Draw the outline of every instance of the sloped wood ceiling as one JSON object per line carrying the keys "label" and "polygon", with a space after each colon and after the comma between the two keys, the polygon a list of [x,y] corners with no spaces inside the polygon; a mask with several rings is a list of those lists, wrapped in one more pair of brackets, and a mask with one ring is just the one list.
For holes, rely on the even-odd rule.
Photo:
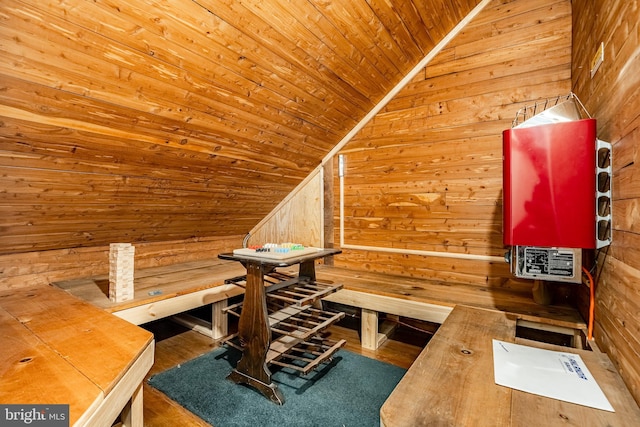
{"label": "sloped wood ceiling", "polygon": [[2,0],[0,10],[0,254],[106,244],[115,241],[138,242],[245,234],[317,166],[328,152],[425,54],[479,2],[475,0],[261,0],[242,2],[227,0],[94,0]]}

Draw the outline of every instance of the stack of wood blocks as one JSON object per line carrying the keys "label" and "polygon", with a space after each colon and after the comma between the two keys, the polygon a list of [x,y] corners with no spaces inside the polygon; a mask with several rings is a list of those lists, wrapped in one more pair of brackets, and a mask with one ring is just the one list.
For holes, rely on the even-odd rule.
{"label": "stack of wood blocks", "polygon": [[121,302],[133,299],[134,295],[134,256],[135,248],[129,243],[112,243],[110,246],[109,263],[110,261],[109,280],[109,299],[113,302]]}

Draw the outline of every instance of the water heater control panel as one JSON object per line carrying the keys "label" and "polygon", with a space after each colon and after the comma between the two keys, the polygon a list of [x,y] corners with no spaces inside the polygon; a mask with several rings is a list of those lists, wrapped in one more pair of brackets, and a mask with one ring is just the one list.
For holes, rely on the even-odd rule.
{"label": "water heater control panel", "polygon": [[540,247],[530,246],[513,246],[510,253],[512,273],[517,277],[531,279],[558,281],[577,283],[581,283],[582,250],[573,248]]}

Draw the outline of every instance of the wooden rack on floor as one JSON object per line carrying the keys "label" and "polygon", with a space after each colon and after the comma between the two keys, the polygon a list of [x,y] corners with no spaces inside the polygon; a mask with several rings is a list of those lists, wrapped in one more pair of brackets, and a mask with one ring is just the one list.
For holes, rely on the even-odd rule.
{"label": "wooden rack on floor", "polygon": [[[271,379],[270,365],[285,367],[307,374],[329,358],[345,344],[345,340],[331,341],[322,336],[322,332],[331,325],[344,317],[344,313],[330,312],[314,306],[322,298],[341,289],[343,285],[322,283],[315,281],[315,259],[336,254],[338,250],[320,250],[316,253],[282,260],[222,253],[219,258],[240,261],[247,270],[247,275],[230,279],[225,282],[245,288],[244,302],[226,307],[225,312],[239,317],[238,333],[227,340],[228,344],[242,351],[243,356],[228,378],[237,383],[245,383],[257,389],[276,404],[284,404],[284,398]],[[276,267],[284,267],[299,264],[299,271],[297,275],[284,274],[276,271]]]}
{"label": "wooden rack on floor", "polygon": [[[306,375],[328,359],[345,344],[346,340],[334,341],[321,337],[322,332],[330,326],[344,317],[343,312],[332,312],[316,308],[312,304],[329,294],[341,289],[343,285],[329,285],[276,272],[265,275],[265,282],[271,284],[265,287],[269,323],[272,339],[265,363],[293,369]],[[242,302],[225,308],[224,312],[241,318]],[[243,287],[246,282],[246,276],[227,280],[227,283]],[[237,333],[227,338],[226,343],[240,350],[243,348],[237,343]]]}

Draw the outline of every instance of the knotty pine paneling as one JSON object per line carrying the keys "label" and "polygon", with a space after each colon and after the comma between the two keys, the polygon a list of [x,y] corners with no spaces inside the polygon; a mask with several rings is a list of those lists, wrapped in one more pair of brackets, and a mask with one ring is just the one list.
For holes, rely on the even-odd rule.
{"label": "knotty pine paneling", "polygon": [[[640,219],[637,207],[640,202],[640,164],[638,156],[640,142],[640,10],[636,1],[593,2],[584,0],[573,0],[573,36],[572,87],[592,116],[597,119],[598,137],[613,144],[612,164],[613,172],[612,186],[613,196],[612,207],[613,221],[612,244],[598,255],[594,336],[598,345],[609,354],[636,400],[640,403],[640,342],[638,338],[640,330],[640,232],[637,225]],[[605,60],[594,76],[590,77],[590,63],[602,41],[605,47]],[[587,291],[582,288],[581,308],[585,312],[588,308]]]}
{"label": "knotty pine paneling", "polygon": [[0,253],[6,254],[107,245],[113,241],[156,242],[246,234],[315,169],[339,140],[479,2],[475,0],[368,1],[240,2],[225,0],[203,0],[61,1],[7,0],[0,4],[0,220]]}
{"label": "knotty pine paneling", "polygon": [[[569,1],[543,0],[493,1],[455,37],[445,49],[345,146],[341,153],[345,158],[344,195],[344,244],[442,253],[444,258],[350,249],[334,259],[336,265],[481,285],[530,287],[531,283],[512,281],[506,263],[497,261],[505,252],[502,239],[502,130],[509,128],[519,108],[538,100],[569,93],[571,82],[571,5]],[[337,177],[334,191],[339,194]]]}

